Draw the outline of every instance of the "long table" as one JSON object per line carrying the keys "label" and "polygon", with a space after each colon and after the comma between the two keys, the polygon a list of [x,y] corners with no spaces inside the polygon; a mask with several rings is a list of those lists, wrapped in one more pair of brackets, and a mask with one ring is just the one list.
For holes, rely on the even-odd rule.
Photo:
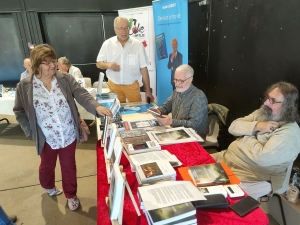
{"label": "long table", "polygon": [[[259,207],[244,217],[240,217],[228,208],[224,209],[209,209],[197,210],[197,225],[218,225],[222,224],[235,225],[267,225],[269,221],[267,216]],[[109,184],[107,183],[105,163],[103,148],[101,146],[101,139],[97,143],[97,219],[97,225],[103,225],[110,224],[108,209],[105,200],[109,190]],[[183,166],[190,166],[204,164],[214,163],[215,161],[200,144],[196,142],[191,142],[193,143],[178,144],[163,146],[163,149],[167,149],[171,153],[176,155],[179,160],[183,163]],[[127,191],[125,191],[123,214],[123,224],[130,225],[144,225],[148,224],[144,214],[141,210],[142,215],[138,217]],[[132,191],[138,204],[137,191],[138,183],[135,176],[131,171],[129,162],[126,157],[122,154],[120,165],[123,165],[124,170],[126,173],[126,178]],[[230,199],[228,196],[227,201],[232,204],[241,198]],[[181,176],[176,169],[176,180],[182,180]]]}

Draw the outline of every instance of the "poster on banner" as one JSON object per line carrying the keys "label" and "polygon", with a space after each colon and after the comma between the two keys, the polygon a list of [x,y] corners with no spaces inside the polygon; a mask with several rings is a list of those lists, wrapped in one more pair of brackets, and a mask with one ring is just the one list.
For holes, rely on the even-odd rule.
{"label": "poster on banner", "polygon": [[157,94],[158,98],[157,101],[158,105],[163,104],[171,94],[175,87],[173,81],[174,77],[174,73],[177,67],[182,64],[188,64],[188,4],[187,0],[165,0],[161,1],[152,1],[155,32],[156,56],[157,80]]}
{"label": "poster on banner", "polygon": [[[119,10],[118,12],[119,16],[123,17],[128,18],[129,22],[129,28],[130,26],[129,33],[130,37],[132,37],[140,41],[144,45],[146,53],[148,57],[149,61],[148,69],[150,80],[150,88],[152,88],[152,93],[155,98],[155,102],[157,99],[156,77],[155,48],[154,29],[153,18],[153,14],[152,5],[147,7],[133,8],[129,9]],[[141,86],[142,84],[141,79],[139,82]]]}

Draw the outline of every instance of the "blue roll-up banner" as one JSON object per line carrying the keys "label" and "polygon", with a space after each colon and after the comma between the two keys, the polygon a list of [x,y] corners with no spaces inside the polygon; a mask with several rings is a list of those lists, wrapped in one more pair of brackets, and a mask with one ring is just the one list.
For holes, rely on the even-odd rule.
{"label": "blue roll-up banner", "polygon": [[173,79],[174,73],[177,67],[182,64],[188,64],[188,4],[187,0],[160,0],[160,1],[152,1],[154,20],[156,54],[157,90],[158,105],[163,104],[173,91]]}

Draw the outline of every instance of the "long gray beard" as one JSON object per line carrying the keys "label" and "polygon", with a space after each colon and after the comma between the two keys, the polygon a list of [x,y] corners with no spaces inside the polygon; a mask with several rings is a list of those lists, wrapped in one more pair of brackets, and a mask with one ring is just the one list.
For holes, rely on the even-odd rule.
{"label": "long gray beard", "polygon": [[262,105],[258,111],[258,120],[261,121],[280,121],[282,117],[281,115],[275,115],[277,116],[272,115],[272,109],[265,105]]}

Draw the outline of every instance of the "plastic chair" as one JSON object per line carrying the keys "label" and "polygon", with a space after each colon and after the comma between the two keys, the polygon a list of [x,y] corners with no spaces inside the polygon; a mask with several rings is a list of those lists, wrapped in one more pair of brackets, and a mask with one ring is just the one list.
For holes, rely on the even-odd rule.
{"label": "plastic chair", "polygon": [[2,118],[1,120],[0,118],[0,122],[5,120],[9,125],[9,120],[6,118]]}
{"label": "plastic chair", "polygon": [[219,147],[219,145],[218,140],[217,140],[220,128],[219,127],[219,123],[217,115],[213,114],[212,114],[208,116],[209,130],[209,132],[204,143],[200,145],[202,145],[204,147]]}
{"label": "plastic chair", "polygon": [[83,77],[85,81],[85,87],[87,88],[91,88],[92,86],[91,82],[91,78],[87,77]]}
{"label": "plastic chair", "polygon": [[278,190],[271,196],[266,195],[261,197],[260,200],[261,202],[265,202],[269,201],[270,197],[276,197],[278,200],[280,208],[282,218],[283,222],[284,225],[286,225],[286,221],[284,211],[280,194],[284,193],[288,188],[289,186],[290,177],[293,165],[293,163],[291,163],[287,169],[285,177],[283,183],[282,187]]}
{"label": "plastic chair", "polygon": [[[94,88],[98,88],[98,81],[97,81],[93,83],[92,87]],[[102,87],[103,88],[109,88],[109,87],[106,82],[103,82]]]}

